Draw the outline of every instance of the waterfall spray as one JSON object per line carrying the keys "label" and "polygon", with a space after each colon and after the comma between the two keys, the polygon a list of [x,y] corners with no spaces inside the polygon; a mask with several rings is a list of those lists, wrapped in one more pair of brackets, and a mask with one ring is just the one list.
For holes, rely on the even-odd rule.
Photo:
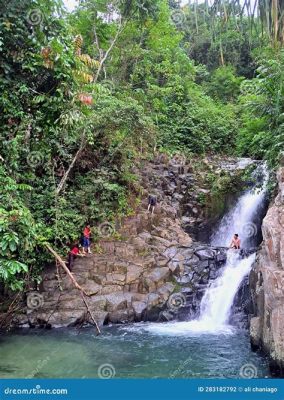
{"label": "waterfall spray", "polygon": [[[200,307],[200,318],[187,322],[170,323],[162,324],[149,328],[157,333],[162,333],[175,335],[188,333],[192,332],[197,333],[208,333],[215,334],[232,332],[232,327],[228,323],[235,296],[244,278],[249,272],[255,259],[255,253],[246,258],[241,258],[238,251],[229,248],[227,255],[227,261],[221,275],[208,286],[202,299]],[[232,210],[227,213],[221,221],[215,233],[211,239],[211,244],[215,246],[228,246],[231,239],[234,233],[238,233],[241,239],[241,247],[248,248],[252,243],[256,246],[255,239],[257,232],[257,227],[253,221],[258,212],[259,208],[264,201],[268,179],[268,175],[266,165],[262,164],[256,170],[257,173],[261,168],[262,176],[262,184],[261,188],[253,188],[247,191],[241,196]]]}

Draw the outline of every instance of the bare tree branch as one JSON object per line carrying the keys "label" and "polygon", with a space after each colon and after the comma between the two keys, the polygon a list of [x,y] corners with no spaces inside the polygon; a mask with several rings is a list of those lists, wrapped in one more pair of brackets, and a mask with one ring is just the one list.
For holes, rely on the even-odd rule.
{"label": "bare tree branch", "polygon": [[85,139],[83,136],[80,147],[73,158],[67,170],[64,174],[56,190],[56,194],[58,195],[61,191],[73,167],[80,155],[85,145]]}
{"label": "bare tree branch", "polygon": [[121,17],[120,20],[119,26],[115,35],[109,47],[103,55],[103,52],[99,45],[98,37],[97,34],[96,29],[94,29],[95,37],[95,42],[99,52],[99,56],[100,58],[99,62],[99,66],[96,72],[93,82],[96,83],[103,67],[105,62],[106,61],[118,38],[125,26],[126,25],[122,23]]}

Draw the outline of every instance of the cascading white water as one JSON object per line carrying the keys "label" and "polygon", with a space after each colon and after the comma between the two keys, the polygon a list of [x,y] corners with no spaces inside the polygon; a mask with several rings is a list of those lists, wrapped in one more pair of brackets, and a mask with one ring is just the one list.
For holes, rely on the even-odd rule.
{"label": "cascading white water", "polygon": [[222,219],[218,228],[211,238],[211,244],[217,246],[229,246],[229,242],[235,233],[238,233],[241,240],[241,247],[246,248],[251,238],[255,236],[257,232],[257,228],[253,222],[253,218],[256,214],[265,197],[267,183],[268,181],[268,172],[265,164],[261,164],[256,170],[256,172],[262,172],[263,178],[263,182],[260,188],[254,188],[245,192],[239,199],[234,207]]}
{"label": "cascading white water", "polygon": [[255,258],[255,253],[246,258],[242,259],[232,250],[233,254],[230,254],[223,272],[221,276],[206,290],[201,303],[201,316],[199,320],[200,326],[206,328],[205,330],[212,332],[217,332],[224,329],[228,320],[235,295],[241,283],[250,270]]}
{"label": "cascading white water", "polygon": [[[255,258],[255,253],[246,258],[241,258],[238,251],[230,249],[227,254],[227,261],[221,276],[214,281],[206,290],[201,302],[200,309],[200,318],[189,322],[167,323],[149,327],[150,330],[156,333],[178,335],[192,332],[199,333],[228,333],[232,331],[232,327],[228,326],[228,321],[235,296],[241,283],[250,270]],[[264,180],[261,188],[249,190],[242,195],[233,209],[225,215],[211,239],[211,245],[228,247],[234,233],[238,233],[241,240],[241,246],[245,248],[257,232],[257,228],[253,221],[256,214],[264,199],[268,177],[266,166],[262,165]]]}

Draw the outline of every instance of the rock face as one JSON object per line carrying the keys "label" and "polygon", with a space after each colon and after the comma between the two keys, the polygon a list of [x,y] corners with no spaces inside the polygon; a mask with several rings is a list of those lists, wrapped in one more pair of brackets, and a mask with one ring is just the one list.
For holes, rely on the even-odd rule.
{"label": "rock face", "polygon": [[[194,180],[189,167],[177,165],[173,162],[163,162],[156,160],[145,165],[141,179],[144,190],[143,200],[133,216],[124,218],[116,229],[119,239],[107,237],[99,242],[95,254],[81,258],[77,258],[72,273],[77,282],[89,295],[87,299],[90,311],[99,324],[118,323],[147,320],[169,320],[175,318],[188,318],[198,314],[200,301],[209,280],[215,279],[226,258],[224,250],[196,243],[184,232],[182,220],[182,202],[187,193],[187,187],[193,184]],[[57,270],[53,267],[49,270],[45,270],[40,291],[28,293],[26,313],[15,318],[14,323],[18,326],[39,326],[62,327],[91,322],[90,313],[88,313],[80,292],[72,284],[71,280],[62,269]],[[154,192],[159,200],[154,215],[147,212],[147,195]],[[199,211],[196,205],[190,220],[193,224],[200,219]]]}
{"label": "rock face", "polygon": [[262,231],[263,235],[263,242],[254,267],[250,275],[250,285],[252,292],[254,311],[254,316],[251,320],[250,325],[251,342],[254,349],[260,348],[269,355],[271,360],[271,369],[278,375],[284,376],[284,168],[282,167],[278,172],[277,176],[279,187],[279,192],[273,203],[269,208],[266,216],[263,221]]}
{"label": "rock face", "polygon": [[[105,246],[107,254],[96,255],[78,259],[75,265],[73,275],[82,288],[89,294],[87,301],[93,316],[99,324],[134,322],[150,320],[150,321],[192,318],[198,314],[200,302],[206,287],[209,281],[216,278],[226,259],[225,249],[212,248],[208,246],[190,243],[186,246],[178,242],[179,229],[172,222],[167,231],[173,233],[173,237],[168,237],[166,244],[152,245],[160,236],[147,236],[148,243],[144,242],[143,251],[141,255],[141,235],[137,235],[132,241],[140,245],[126,242],[110,241],[102,242],[101,246]],[[59,276],[52,270],[44,274],[41,292],[29,292],[27,299],[28,305],[26,315],[15,321],[18,326],[63,327],[72,326],[91,321],[79,291],[73,287],[69,277],[62,272]],[[181,237],[180,241],[184,242],[185,238]],[[145,232],[142,232],[145,239]]]}

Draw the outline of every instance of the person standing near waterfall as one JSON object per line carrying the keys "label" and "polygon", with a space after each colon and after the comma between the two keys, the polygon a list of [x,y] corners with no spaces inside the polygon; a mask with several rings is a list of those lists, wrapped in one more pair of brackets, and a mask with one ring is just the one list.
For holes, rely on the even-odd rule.
{"label": "person standing near waterfall", "polygon": [[239,249],[240,249],[240,241],[239,236],[238,234],[234,234],[234,235],[231,242],[230,247],[230,248]]}

